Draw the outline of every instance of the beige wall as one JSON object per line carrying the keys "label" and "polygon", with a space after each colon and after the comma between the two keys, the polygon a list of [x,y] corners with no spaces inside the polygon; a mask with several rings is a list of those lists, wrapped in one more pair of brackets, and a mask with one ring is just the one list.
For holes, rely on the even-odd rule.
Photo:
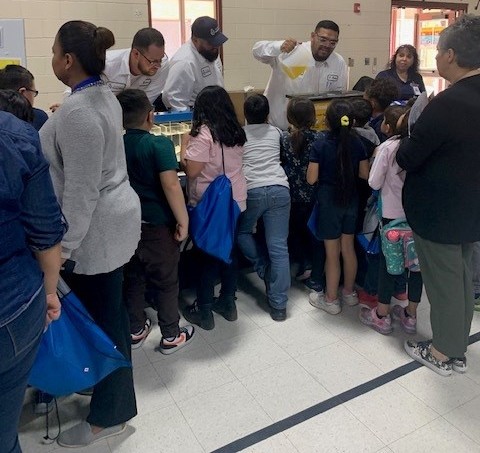
{"label": "beige wall", "polygon": [[[307,40],[315,24],[322,19],[336,20],[341,29],[340,40],[337,50],[345,59],[353,58],[355,63],[350,73],[351,85],[362,75],[374,75],[373,58],[378,58],[377,70],[382,70],[388,59],[390,20],[390,0],[361,0],[361,14],[353,14],[353,2],[342,0],[223,0],[223,29],[229,40],[224,47],[225,80],[228,90],[238,90],[247,85],[264,88],[269,76],[269,67],[253,59],[251,49],[255,41],[265,39],[269,40],[282,39],[290,36],[300,40]],[[63,86],[53,75],[50,64],[52,43],[56,31],[63,22],[74,19],[84,19],[109,28],[115,33],[118,48],[129,46],[134,33],[140,28],[147,26],[147,0],[117,0],[109,2],[105,0],[1,0],[0,18],[25,18],[27,65],[35,76],[37,88],[41,93],[37,99],[37,107],[47,108],[50,103],[60,100]],[[458,3],[469,3],[469,12],[473,12],[477,0],[464,1]],[[364,65],[364,57],[370,57],[370,66]]]}
{"label": "beige wall", "polygon": [[51,49],[56,32],[61,25],[68,20],[79,19],[87,20],[110,29],[114,32],[116,39],[116,48],[130,47],[133,34],[139,29],[148,25],[148,9],[146,0],[116,0],[111,2],[95,0],[0,0],[0,18],[25,18],[25,40],[28,69],[33,73],[36,81],[36,86],[40,93],[36,100],[35,106],[45,109],[54,102],[61,100],[65,87],[53,74],[51,67]]}

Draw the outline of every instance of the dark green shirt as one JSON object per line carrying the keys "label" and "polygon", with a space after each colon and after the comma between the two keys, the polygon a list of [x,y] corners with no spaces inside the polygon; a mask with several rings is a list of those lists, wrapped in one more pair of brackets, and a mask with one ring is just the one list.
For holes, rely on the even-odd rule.
{"label": "dark green shirt", "polygon": [[131,185],[140,198],[143,221],[156,225],[163,225],[174,226],[176,222],[165,195],[160,182],[160,173],[172,170],[177,170],[178,166],[173,141],[163,136],[156,136],[144,130],[136,129],[127,129],[124,140],[128,173]]}

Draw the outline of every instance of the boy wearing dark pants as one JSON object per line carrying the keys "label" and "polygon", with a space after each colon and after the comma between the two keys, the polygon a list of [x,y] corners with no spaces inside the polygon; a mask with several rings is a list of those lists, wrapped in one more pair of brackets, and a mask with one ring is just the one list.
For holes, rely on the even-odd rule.
{"label": "boy wearing dark pants", "polygon": [[177,175],[177,163],[173,143],[164,136],[155,136],[149,132],[153,124],[153,113],[152,106],[144,92],[136,89],[128,89],[117,95],[123,110],[123,122],[126,133],[124,138],[127,166],[130,183],[140,198],[142,211],[142,232],[138,247],[130,262],[125,266],[124,281],[124,296],[130,318],[130,325],[133,348],[141,346],[151,329],[151,321],[144,312],[146,286],[153,294],[152,303],[158,314],[158,321],[162,336],[159,349],[162,354],[171,354],[184,346],[193,338],[194,330],[192,325],[179,328],[178,299],[178,266],[180,254],[179,243],[188,236],[188,217],[183,194]]}

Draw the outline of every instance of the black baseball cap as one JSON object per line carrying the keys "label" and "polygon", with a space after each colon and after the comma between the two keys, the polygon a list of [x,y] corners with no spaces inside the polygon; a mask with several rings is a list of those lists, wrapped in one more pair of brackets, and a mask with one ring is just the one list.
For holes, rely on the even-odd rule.
{"label": "black baseball cap", "polygon": [[220,30],[218,23],[215,19],[208,16],[201,16],[194,21],[191,27],[192,36],[206,40],[209,44],[215,47],[218,47],[225,43],[228,39]]}

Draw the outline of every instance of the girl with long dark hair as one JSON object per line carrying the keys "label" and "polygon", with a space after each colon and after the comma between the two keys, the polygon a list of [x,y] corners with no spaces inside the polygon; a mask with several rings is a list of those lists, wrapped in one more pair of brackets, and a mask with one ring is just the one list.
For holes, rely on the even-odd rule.
{"label": "girl with long dark hair", "polygon": [[340,313],[341,307],[337,292],[341,273],[340,262],[340,254],[343,259],[344,284],[341,293],[341,301],[352,306],[358,304],[358,297],[353,288],[357,269],[357,261],[354,248],[354,236],[356,224],[358,199],[356,187],[356,176],[366,180],[368,176],[368,162],[365,147],[352,131],[353,119],[353,111],[350,102],[335,99],[328,107],[326,113],[326,122],[329,129],[323,138],[317,139],[310,154],[310,161],[307,171],[307,183],[312,184],[318,183],[317,198],[318,219],[316,225],[316,238],[324,241],[326,253],[326,295],[322,292],[310,293],[309,300],[312,305],[334,315]]}
{"label": "girl with long dark hair", "polygon": [[314,201],[314,187],[306,182],[306,174],[309,162],[310,151],[314,143],[322,134],[314,130],[316,119],[315,107],[312,101],[307,98],[297,97],[290,100],[287,106],[287,118],[290,125],[289,132],[283,132],[281,140],[281,162],[287,176],[290,188],[291,204],[289,239],[289,247],[291,258],[299,263],[296,279],[304,282],[306,286],[315,291],[324,290],[322,281],[323,275],[324,259],[323,244],[319,244],[323,258],[320,266],[313,266],[312,260],[315,253],[312,241],[312,237],[308,230],[307,223]]}
{"label": "girl with long dark hair", "polygon": [[[185,153],[185,169],[188,179],[188,203],[194,207],[201,199],[202,195],[215,178],[224,172],[231,182],[234,200],[238,203],[241,211],[246,210],[246,183],[242,168],[243,146],[246,140],[245,133],[237,119],[231,99],[224,88],[217,86],[208,86],[201,91],[195,101],[192,126],[189,140]],[[184,317],[190,322],[206,330],[214,329],[213,309],[229,321],[237,320],[237,312],[235,302],[237,271],[235,247],[231,254],[232,261],[229,265],[197,248],[198,264],[197,301],[183,311]],[[218,298],[214,298],[214,287],[219,276],[221,281],[220,294]]]}

